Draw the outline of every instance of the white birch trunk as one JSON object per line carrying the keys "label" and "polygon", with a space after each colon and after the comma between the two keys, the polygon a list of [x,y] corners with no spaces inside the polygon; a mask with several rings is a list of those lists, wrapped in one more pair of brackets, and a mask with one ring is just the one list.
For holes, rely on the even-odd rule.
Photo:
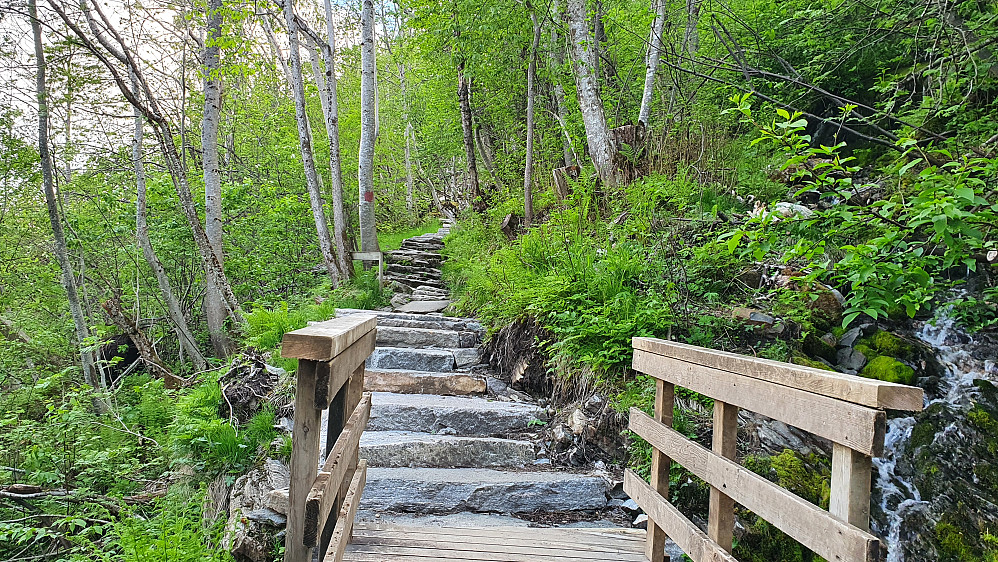
{"label": "white birch trunk", "polygon": [[610,187],[618,186],[621,182],[619,173],[614,163],[614,158],[616,151],[605,116],[603,104],[600,96],[596,73],[595,41],[587,26],[585,0],[567,0],[567,16],[573,49],[575,76],[578,98],[587,136],[589,154],[603,183]]}
{"label": "white birch trunk", "polygon": [[[212,251],[220,267],[224,267],[221,180],[218,151],[218,131],[220,119],[221,87],[219,75],[220,67],[220,49],[216,41],[221,37],[222,15],[222,0],[208,0],[207,25],[203,56],[204,94],[205,98],[202,125],[202,152],[205,193],[205,233]],[[222,293],[215,280],[209,277],[204,298],[204,305],[209,334],[216,356],[225,358],[231,351],[233,344],[225,332],[225,321],[228,316]]]}
{"label": "white birch trunk", "polygon": [[649,42],[649,47],[646,59],[646,70],[643,94],[638,121],[647,126],[650,122],[650,117],[655,81],[663,44],[663,36],[666,13],[666,0],[652,0],[652,5],[655,15],[650,31]]}
{"label": "white birch trunk", "polygon": [[361,244],[361,251],[366,252],[378,251],[377,231],[375,222],[373,181],[374,149],[377,134],[376,103],[377,90],[376,79],[374,8],[373,0],[363,0],[361,18],[362,31],[361,36],[361,122],[358,177],[359,183],[359,213]]}
{"label": "white birch trunk", "polygon": [[536,69],[537,55],[541,34],[541,27],[536,12],[528,1],[527,5],[533,25],[533,38],[527,75],[526,142],[526,149],[524,179],[524,223],[527,228],[531,225],[533,218],[532,170],[533,165],[534,125]]}
{"label": "white birch trunk", "polygon": [[325,115],[326,128],[330,147],[329,152],[330,163],[334,235],[340,268],[344,278],[350,279],[353,275],[353,262],[351,254],[354,248],[354,243],[349,233],[348,219],[345,210],[338,122],[337,80],[335,73],[335,63],[336,47],[331,0],[324,0],[327,32],[327,45],[322,50],[326,68],[325,85],[325,93],[329,110]]}
{"label": "white birch trunk", "polygon": [[[146,179],[142,151],[144,120],[140,109],[134,108],[134,130],[132,142],[132,157],[137,189],[136,210],[136,237],[146,262],[152,270],[167,308],[167,312],[182,350],[191,358],[197,370],[202,371],[207,367],[206,361],[198,346],[173,290],[168,276],[151,243],[148,227],[147,214]],[[133,88],[138,89],[137,80],[130,71]]]}
{"label": "white birch trunk", "polygon": [[292,83],[291,71],[288,67],[287,62],[279,45],[268,15],[264,15],[260,18],[266,36],[274,57],[278,62],[288,85]]}
{"label": "white birch trunk", "polygon": [[[46,84],[46,66],[40,25],[35,0],[28,0],[28,10],[33,39],[36,62],[36,93],[38,105],[38,144],[41,167],[44,196],[53,233],[55,257],[62,271],[62,283],[66,293],[80,351],[81,363],[85,382],[92,387],[99,389],[105,389],[103,378],[97,375],[93,353],[83,348],[89,335],[89,328],[80,300],[72,265],[69,258],[65,234],[54,187],[52,166],[48,135],[48,104]],[[103,403],[95,401],[100,409]]]}
{"label": "white birch trunk", "polygon": [[470,96],[470,82],[464,74],[464,62],[458,64],[458,91],[462,128],[467,166],[469,192],[475,209],[480,212],[485,210],[489,206],[485,194],[480,190],[475,150],[473,123]]}
{"label": "white birch trunk", "polygon": [[[571,166],[576,165],[576,160],[571,143],[571,139],[566,126],[566,104],[564,87],[562,83],[564,60],[564,43],[558,31],[559,25],[552,25],[551,30],[551,48],[552,76],[554,83],[554,91],[556,116],[563,133],[562,138],[562,144],[565,166]],[[560,8],[558,0],[552,0],[552,15],[555,22],[561,19]]]}
{"label": "white birch trunk", "polygon": [[317,233],[323,264],[330,277],[333,287],[339,286],[339,278],[336,260],[332,250],[332,241],[326,220],[318,177],[315,165],[307,114],[299,48],[298,28],[295,22],[293,0],[285,0],[284,7],[289,40],[291,83],[293,97],[295,102],[297,127],[303,165],[310,202]]}

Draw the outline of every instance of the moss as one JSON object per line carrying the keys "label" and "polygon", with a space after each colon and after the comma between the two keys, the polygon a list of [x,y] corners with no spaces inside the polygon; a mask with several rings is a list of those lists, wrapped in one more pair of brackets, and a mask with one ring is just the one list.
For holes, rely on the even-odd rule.
{"label": "moss", "polygon": [[931,444],[937,432],[934,425],[927,421],[923,421],[916,424],[912,429],[910,440],[910,444],[913,450]]}
{"label": "moss", "polygon": [[975,562],[980,560],[975,554],[972,548],[968,543],[963,531],[954,525],[944,522],[938,522],[934,529],[935,537],[940,546],[942,555],[941,562]]}
{"label": "moss", "polygon": [[795,355],[791,360],[792,363],[799,365],[806,366],[818,369],[830,371],[834,371],[834,369],[825,364],[820,361],[814,360],[802,355]]}
{"label": "moss", "polygon": [[833,362],[837,361],[837,353],[835,348],[823,340],[810,333],[804,337],[802,344],[802,351],[810,357],[826,359],[826,361]]}
{"label": "moss", "polygon": [[998,454],[998,422],[992,414],[980,404],[976,404],[967,415],[969,423],[981,431],[985,439],[988,452],[994,455]]}
{"label": "moss", "polygon": [[887,355],[906,360],[911,360],[917,357],[918,353],[918,349],[912,344],[897,336],[890,332],[881,330],[877,332],[863,341],[875,349],[879,355]]}
{"label": "moss", "polygon": [[861,353],[869,360],[877,357],[880,355],[871,347],[863,343],[857,343],[853,346],[855,350]]}
{"label": "moss", "polygon": [[909,385],[914,383],[915,379],[915,374],[914,369],[889,356],[884,355],[873,358],[861,372],[860,375],[867,378],[871,378],[887,382],[904,384]]}

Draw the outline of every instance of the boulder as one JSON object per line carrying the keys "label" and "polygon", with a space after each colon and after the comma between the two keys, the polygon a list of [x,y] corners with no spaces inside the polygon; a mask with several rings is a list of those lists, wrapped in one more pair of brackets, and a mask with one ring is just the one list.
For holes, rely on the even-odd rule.
{"label": "boulder", "polygon": [[[287,466],[275,459],[267,459],[263,464],[252,469],[246,474],[238,478],[234,484],[229,499],[229,515],[222,545],[238,562],[265,562],[269,560],[274,535],[279,529],[278,521],[283,516],[268,505],[268,497],[272,491],[289,487],[290,472]],[[249,514],[255,514],[255,518],[250,518]]]}

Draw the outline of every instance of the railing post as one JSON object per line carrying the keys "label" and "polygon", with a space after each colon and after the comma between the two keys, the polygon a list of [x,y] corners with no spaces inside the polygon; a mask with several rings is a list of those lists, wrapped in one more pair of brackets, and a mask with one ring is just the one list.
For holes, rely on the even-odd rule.
{"label": "railing post", "polygon": [[295,401],[294,425],[292,435],[293,446],[290,467],[289,506],[286,540],[286,562],[309,562],[312,558],[312,549],[303,545],[305,519],[303,510],[293,508],[304,506],[317,472],[319,461],[321,411],[315,407],[315,390],[317,377],[316,370],[326,364],[312,360],[300,359],[297,372],[297,383]]}
{"label": "railing post", "polygon": [[[668,427],[672,427],[674,407],[674,385],[656,378],[656,392],[654,410],[654,419]],[[669,490],[671,459],[654,447],[652,451],[651,480],[651,487],[665,498],[669,498]],[[646,557],[652,562],[668,562],[669,557],[665,555],[665,545],[667,537],[664,531],[649,518],[647,522]]]}
{"label": "railing post", "polygon": [[[733,545],[734,513],[734,501],[721,490],[711,486],[709,500],[708,525],[708,536],[720,546],[730,553]],[[713,414],[713,424],[712,447],[713,452],[728,459],[735,460],[737,451],[737,421],[738,407],[721,401],[715,400]]]}
{"label": "railing post", "polygon": [[869,531],[872,470],[872,458],[838,443],[833,443],[832,465],[829,510],[831,514],[865,531]]}

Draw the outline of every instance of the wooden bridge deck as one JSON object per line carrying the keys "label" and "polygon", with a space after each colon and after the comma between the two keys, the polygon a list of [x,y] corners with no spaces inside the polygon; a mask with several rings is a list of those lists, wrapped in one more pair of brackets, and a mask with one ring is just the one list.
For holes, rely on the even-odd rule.
{"label": "wooden bridge deck", "polygon": [[351,543],[347,546],[343,562],[428,562],[436,560],[447,562],[541,562],[557,560],[563,562],[647,562],[643,554],[645,531],[634,529],[495,527],[488,528],[413,527],[356,523]]}

